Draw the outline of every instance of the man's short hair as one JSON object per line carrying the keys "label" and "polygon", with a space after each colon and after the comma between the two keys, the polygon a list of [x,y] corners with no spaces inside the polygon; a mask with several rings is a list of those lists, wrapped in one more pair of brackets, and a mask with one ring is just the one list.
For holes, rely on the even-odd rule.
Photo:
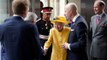
{"label": "man's short hair", "polygon": [[69,3],[65,6],[69,6],[70,8],[71,10],[71,8],[76,10],[77,12],[78,8],[76,4],[72,2],[73,3]]}
{"label": "man's short hair", "polygon": [[105,7],[106,5],[104,1],[102,0],[97,0],[94,2],[98,2],[101,7]]}
{"label": "man's short hair", "polygon": [[13,0],[12,5],[12,10],[14,14],[23,14],[23,12],[27,10],[28,9],[29,9],[30,2],[28,1],[30,0]]}
{"label": "man's short hair", "polygon": [[98,4],[100,4],[101,7],[102,5],[102,7],[106,5],[104,1],[102,1]]}

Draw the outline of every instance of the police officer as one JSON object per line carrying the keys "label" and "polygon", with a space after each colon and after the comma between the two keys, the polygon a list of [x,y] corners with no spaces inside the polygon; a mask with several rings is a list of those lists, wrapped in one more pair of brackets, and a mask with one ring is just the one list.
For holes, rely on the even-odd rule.
{"label": "police officer", "polygon": [[[36,22],[38,28],[40,40],[41,40],[41,45],[44,46],[44,43],[47,41],[50,29],[53,27],[52,23],[50,22],[50,18],[52,11],[53,8],[51,7],[43,7],[41,13],[42,11],[42,18],[41,16],[42,19]],[[49,49],[46,56],[42,57],[42,60],[50,60],[51,52],[51,48],[49,48]]]}

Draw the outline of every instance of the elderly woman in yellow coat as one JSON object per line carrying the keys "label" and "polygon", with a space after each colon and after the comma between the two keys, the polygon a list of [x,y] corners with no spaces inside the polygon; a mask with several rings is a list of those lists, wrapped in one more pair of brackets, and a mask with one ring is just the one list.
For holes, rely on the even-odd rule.
{"label": "elderly woman in yellow coat", "polygon": [[51,60],[66,60],[67,52],[67,50],[63,48],[63,46],[62,45],[66,42],[68,42],[68,37],[70,32],[70,28],[65,26],[67,23],[68,25],[68,21],[64,18],[65,17],[59,16],[58,17],[50,21],[54,24],[54,27],[50,30],[50,34],[49,37],[44,46],[44,53],[45,51],[44,55],[45,55],[48,49],[51,45],[52,43],[52,51],[51,56]]}

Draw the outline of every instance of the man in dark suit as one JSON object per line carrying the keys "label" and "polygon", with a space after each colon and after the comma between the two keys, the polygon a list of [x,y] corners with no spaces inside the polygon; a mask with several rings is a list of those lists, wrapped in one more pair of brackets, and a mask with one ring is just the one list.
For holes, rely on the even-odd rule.
{"label": "man in dark suit", "polygon": [[2,47],[3,48],[2,51],[4,51],[5,55],[4,53],[4,59],[7,60],[39,60],[41,52],[42,51],[41,48],[39,40],[39,36],[37,34],[37,30],[33,24],[29,24],[23,20],[27,13],[29,8],[29,1],[27,0],[13,0],[12,4],[12,8],[14,15],[11,17],[7,19],[6,19],[5,23],[3,23],[0,27],[0,39]]}
{"label": "man in dark suit", "polygon": [[91,60],[107,60],[107,16],[105,12],[104,13],[105,5],[104,1],[100,0],[96,0],[94,4],[94,11],[96,15],[92,16],[90,26],[91,29],[90,30],[91,32],[90,37],[92,40],[90,51],[91,55],[90,53],[91,57]]}
{"label": "man in dark suit", "polygon": [[74,3],[70,3],[66,5],[65,8],[65,15],[68,21],[69,19],[71,22],[71,30],[68,43],[64,43],[62,47],[66,49],[68,49],[67,56],[67,60],[87,60],[86,50],[86,46],[87,34],[87,28],[88,28],[87,24],[85,20],[77,11],[77,5]]}

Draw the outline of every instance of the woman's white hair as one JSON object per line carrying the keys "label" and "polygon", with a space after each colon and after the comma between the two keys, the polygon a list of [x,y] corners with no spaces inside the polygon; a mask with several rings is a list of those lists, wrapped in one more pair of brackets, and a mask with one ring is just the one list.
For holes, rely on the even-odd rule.
{"label": "woman's white hair", "polygon": [[30,21],[35,20],[39,17],[34,13],[32,12],[28,12],[27,15],[24,20],[26,21]]}

